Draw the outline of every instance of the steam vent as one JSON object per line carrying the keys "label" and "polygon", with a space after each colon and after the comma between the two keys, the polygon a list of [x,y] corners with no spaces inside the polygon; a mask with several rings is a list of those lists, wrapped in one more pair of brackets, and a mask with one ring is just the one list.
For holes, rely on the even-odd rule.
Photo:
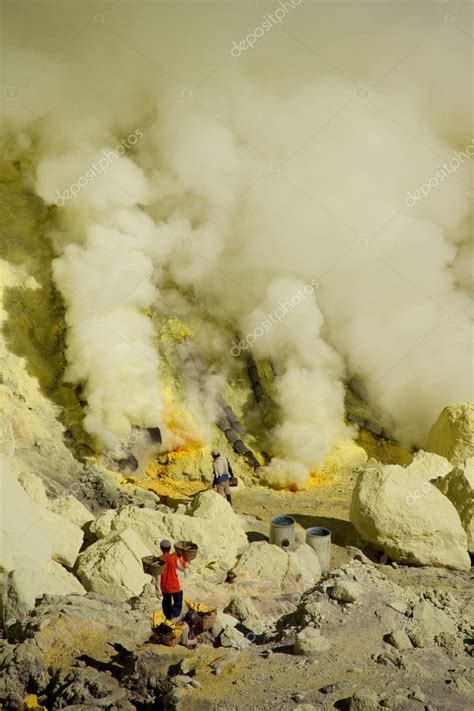
{"label": "steam vent", "polygon": [[474,596],[471,566],[474,549],[474,416],[472,187],[474,147],[472,128],[474,4],[465,0],[1,0],[0,309],[0,711],[469,711],[474,697]]}

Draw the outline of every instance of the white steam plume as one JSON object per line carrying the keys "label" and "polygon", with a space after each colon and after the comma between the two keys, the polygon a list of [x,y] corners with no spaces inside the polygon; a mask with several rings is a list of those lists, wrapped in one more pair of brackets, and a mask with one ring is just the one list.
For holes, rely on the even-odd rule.
{"label": "white steam plume", "polygon": [[[152,52],[175,78],[164,81],[156,67],[130,71],[135,60],[98,27],[80,36],[46,75],[48,102],[26,95],[45,123],[14,114],[15,125],[22,127],[20,150],[33,151],[37,191],[47,202],[82,174],[87,162],[55,135],[72,136],[90,161],[139,126],[143,128],[143,140],[61,209],[55,243],[61,256],[54,269],[68,306],[70,377],[86,385],[89,430],[107,444],[161,410],[158,356],[143,309],[155,300],[160,281],[170,290],[191,289],[190,310],[205,310],[218,323],[245,335],[312,279],[320,286],[254,342],[256,354],[278,361],[277,396],[284,417],[272,436],[277,457],[271,482],[301,483],[309,470],[320,466],[333,443],[354,433],[343,422],[343,378],[354,371],[364,379],[372,403],[389,429],[405,443],[422,445],[428,429],[444,404],[472,397],[469,301],[471,290],[469,211],[469,159],[440,181],[431,180],[441,164],[471,144],[469,121],[469,37],[442,22],[441,8],[422,3],[383,3],[352,6],[335,3],[330,6],[302,3],[286,20],[287,33],[275,28],[237,60],[228,58],[232,42],[258,24],[258,11],[243,4],[147,7],[140,17],[127,6],[110,10],[115,25],[146,57]],[[427,183],[433,186],[425,197],[409,207],[406,196]],[[34,48],[41,29],[37,22],[20,30]],[[100,329],[88,322],[89,308],[110,315]],[[42,5],[46,37],[52,19]],[[119,82],[114,82],[118,58],[123,58]],[[197,88],[182,95],[182,81]],[[28,76],[29,59],[19,64]],[[97,79],[89,69],[100,64]],[[96,99],[106,89],[108,102]]]}

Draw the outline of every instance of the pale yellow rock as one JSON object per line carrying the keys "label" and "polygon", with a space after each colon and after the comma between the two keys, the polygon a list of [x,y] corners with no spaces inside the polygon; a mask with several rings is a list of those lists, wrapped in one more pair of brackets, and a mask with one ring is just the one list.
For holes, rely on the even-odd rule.
{"label": "pale yellow rock", "polygon": [[190,571],[202,571],[206,568],[228,570],[235,564],[238,555],[248,544],[247,538],[239,517],[225,499],[214,491],[208,490],[197,495],[186,513],[177,513],[169,514],[149,509],[144,509],[133,506],[126,506],[118,511],[108,511],[98,517],[91,526],[91,531],[102,538],[112,532],[122,531],[127,528],[132,529],[155,554],[159,553],[159,543],[164,538],[174,543],[179,540],[191,540],[199,546],[198,557],[191,564]]}
{"label": "pale yellow rock", "polygon": [[84,523],[94,518],[86,508],[74,497],[70,495],[57,500],[48,499],[43,480],[32,472],[23,472],[18,475],[18,481],[32,501],[44,510],[42,517],[54,536],[53,557],[69,567],[73,566],[82,544],[83,538],[83,533],[80,529]]}
{"label": "pale yellow rock", "polygon": [[466,531],[468,543],[468,549],[470,553],[474,553],[474,458],[470,458],[466,462],[464,466],[458,467],[453,470],[446,476],[435,483],[437,487],[452,503],[455,507],[460,517],[464,530]]}
{"label": "pale yellow rock", "polygon": [[330,451],[325,461],[323,473],[344,475],[365,464],[368,458],[364,449],[356,444],[352,439],[344,439],[337,443]]}
{"label": "pale yellow rock", "polygon": [[427,445],[427,449],[443,456],[456,465],[461,464],[467,459],[474,456],[474,402],[461,403],[449,405],[443,409],[430,431]]}
{"label": "pale yellow rock", "polygon": [[289,558],[287,553],[281,548],[263,541],[258,541],[250,544],[241,556],[233,571],[236,576],[235,583],[246,582],[252,582],[279,589],[288,571],[289,563]]}
{"label": "pale yellow rock", "polygon": [[150,577],[143,572],[141,558],[152,554],[133,529],[126,529],[117,533],[112,533],[87,548],[78,558],[76,569],[77,574],[81,582],[86,589],[99,593],[116,600],[125,601],[141,593],[145,584],[150,581]]}
{"label": "pale yellow rock", "polygon": [[437,454],[420,450],[414,456],[412,462],[405,467],[405,470],[409,476],[412,483],[418,482],[420,483],[432,481],[449,473],[452,469],[452,464],[444,457]]}
{"label": "pale yellow rock", "polygon": [[21,569],[11,571],[7,577],[3,595],[3,614],[4,624],[8,626],[25,616],[28,612],[34,608],[36,599],[44,594],[61,595],[68,595],[72,594],[83,595],[87,592],[78,580],[58,563],[50,560],[41,570]]}
{"label": "pale yellow rock", "polygon": [[44,483],[42,479],[33,473],[29,472],[20,472],[17,478],[19,482],[31,500],[42,507],[48,508],[48,499]]}
{"label": "pale yellow rock", "polygon": [[373,459],[360,472],[353,492],[350,514],[350,520],[363,538],[381,547],[391,559],[404,563],[439,566],[469,571],[470,559],[467,549],[467,538],[457,511],[450,501],[434,486],[428,482],[413,484],[405,469],[397,465],[384,466]]}
{"label": "pale yellow rock", "polygon": [[7,417],[0,414],[0,454],[10,456],[14,453],[15,449],[15,440],[12,426],[10,421]]}
{"label": "pale yellow rock", "polygon": [[79,526],[74,523],[52,511],[49,502],[42,479],[31,472],[18,474],[18,481],[29,497],[38,507],[38,516],[48,529],[52,536],[53,547],[52,558],[70,567],[74,565],[83,541],[83,533]]}
{"label": "pale yellow rock", "polygon": [[294,550],[287,552],[288,558],[288,568],[282,583],[283,589],[289,592],[296,590],[303,591],[314,585],[321,578],[321,569],[318,557],[314,549],[305,543],[302,543]]}
{"label": "pale yellow rock", "polygon": [[84,524],[94,519],[94,515],[77,499],[73,495],[68,495],[48,500],[48,506],[49,510],[59,515],[70,522],[82,528]]}
{"label": "pale yellow rock", "polygon": [[50,560],[53,554],[53,537],[51,532],[42,516],[42,510],[31,500],[10,470],[10,463],[7,457],[0,455],[0,508],[1,512],[0,521],[1,530],[0,541],[0,571],[10,571],[18,568],[39,569]]}
{"label": "pale yellow rock", "polygon": [[41,516],[52,536],[53,542],[53,559],[71,568],[75,563],[83,542],[84,534],[80,527],[57,514],[47,509],[41,509]]}

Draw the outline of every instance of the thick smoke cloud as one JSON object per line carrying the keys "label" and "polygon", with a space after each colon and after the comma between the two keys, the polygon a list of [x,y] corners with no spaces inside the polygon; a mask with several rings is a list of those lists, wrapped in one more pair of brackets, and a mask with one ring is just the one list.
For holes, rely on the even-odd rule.
{"label": "thick smoke cloud", "polygon": [[[304,485],[308,472],[320,466],[332,445],[355,432],[344,424],[344,378],[355,373],[364,380],[372,405],[390,432],[408,445],[422,445],[429,427],[444,404],[472,397],[469,305],[472,292],[469,186],[470,102],[468,17],[458,10],[457,27],[448,20],[451,3],[334,3],[323,5],[307,2],[291,11],[281,29],[274,29],[238,58],[230,57],[231,44],[259,25],[262,8],[239,3],[164,4],[104,7],[104,28],[79,4],[77,20],[36,2],[30,22],[18,24],[23,3],[10,4],[7,20],[15,30],[7,60],[8,84],[26,87],[7,109],[9,152],[22,158],[25,175],[45,202],[51,204],[123,139],[139,129],[144,136],[58,209],[50,236],[59,254],[53,271],[68,308],[68,378],[84,385],[88,406],[86,426],[102,446],[110,447],[135,424],[159,424],[163,415],[159,357],[145,309],[187,299],[189,313],[205,311],[223,336],[200,334],[210,353],[232,368],[232,336],[255,332],[265,319],[312,281],[317,287],[254,340],[255,354],[278,364],[276,386],[282,421],[271,435],[277,460],[269,476],[272,483]],[[73,35],[74,21],[84,28],[56,58],[58,21]],[[189,385],[188,400],[197,411],[195,387]],[[466,155],[454,170],[449,162],[456,153]],[[30,81],[34,66],[46,68]]]}

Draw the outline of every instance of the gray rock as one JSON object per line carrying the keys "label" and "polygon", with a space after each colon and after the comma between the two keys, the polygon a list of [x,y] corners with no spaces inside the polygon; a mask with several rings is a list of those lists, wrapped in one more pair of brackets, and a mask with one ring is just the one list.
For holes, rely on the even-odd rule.
{"label": "gray rock", "polygon": [[410,649],[412,646],[410,639],[404,631],[400,629],[397,629],[386,635],[384,639],[392,646],[399,650],[403,650]]}
{"label": "gray rock", "polygon": [[376,711],[379,707],[379,696],[373,689],[361,689],[352,696],[350,702],[350,711]]}
{"label": "gray rock", "polygon": [[229,604],[225,609],[225,612],[233,616],[248,628],[257,634],[261,634],[264,629],[264,625],[256,608],[250,597],[238,597],[232,599]]}
{"label": "gray rock", "polygon": [[387,603],[390,608],[404,615],[408,612],[408,607],[406,603],[401,600],[395,600],[397,599],[393,600],[392,600]]}
{"label": "gray rock", "polygon": [[329,597],[340,602],[351,603],[357,600],[361,594],[361,590],[357,584],[351,582],[339,581],[336,584],[329,588],[328,591]]}
{"label": "gray rock", "polygon": [[436,637],[438,637],[442,634],[447,635],[456,635],[457,630],[454,621],[443,611],[434,606],[431,602],[425,600],[416,604],[413,609],[413,629],[409,631],[409,636],[414,646],[421,647],[428,647],[433,645]]}
{"label": "gray rock", "polygon": [[325,652],[330,648],[331,644],[326,638],[322,637],[319,631],[307,626],[306,628],[297,633],[294,645],[294,653],[301,655],[317,655]]}
{"label": "gray rock", "polygon": [[375,661],[386,666],[394,666],[398,668],[402,668],[403,664],[401,655],[396,652],[389,652],[387,651],[375,656]]}
{"label": "gray rock", "polygon": [[473,688],[471,684],[464,676],[460,675],[455,678],[450,686],[455,688],[459,692],[467,696],[472,696]]}
{"label": "gray rock", "polygon": [[230,647],[238,649],[243,649],[247,644],[246,640],[243,634],[238,630],[234,627],[229,626],[225,627],[220,636],[220,642],[223,647]]}
{"label": "gray rock", "polygon": [[294,692],[291,696],[291,699],[297,702],[301,702],[304,701],[304,696],[303,694],[298,692]]}
{"label": "gray rock", "polygon": [[186,687],[190,685],[191,681],[191,680],[188,676],[184,675],[177,675],[172,678],[172,682],[173,686],[180,687]]}

